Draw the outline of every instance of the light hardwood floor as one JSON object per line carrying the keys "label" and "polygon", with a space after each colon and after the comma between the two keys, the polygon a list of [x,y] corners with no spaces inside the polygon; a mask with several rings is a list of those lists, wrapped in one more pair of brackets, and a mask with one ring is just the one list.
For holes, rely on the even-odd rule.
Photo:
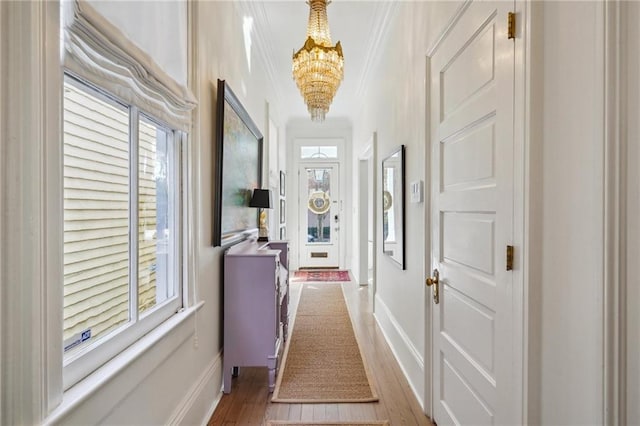
{"label": "light hardwood floor", "polygon": [[[370,403],[318,404],[296,404],[270,403],[271,396],[267,388],[267,368],[241,368],[239,376],[233,380],[231,393],[223,396],[208,425],[264,425],[267,420],[311,421],[318,422],[387,420],[393,425],[433,425],[421,410],[421,408],[372,315],[368,300],[367,287],[360,287],[353,282],[343,284],[344,292],[354,324],[355,331],[373,378],[374,384],[380,398],[379,402]],[[291,283],[291,311],[295,312],[302,283]]]}

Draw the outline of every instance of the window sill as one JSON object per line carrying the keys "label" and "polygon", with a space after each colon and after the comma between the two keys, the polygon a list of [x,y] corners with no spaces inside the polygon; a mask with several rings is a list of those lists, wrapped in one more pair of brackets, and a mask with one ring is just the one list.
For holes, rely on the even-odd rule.
{"label": "window sill", "polygon": [[[119,375],[132,364],[186,321],[191,318],[204,306],[205,302],[201,301],[195,305],[179,312],[144,336],[138,341],[85,378],[64,392],[61,404],[52,411],[44,420],[45,425],[56,424],[69,415],[84,402]],[[182,335],[172,341],[173,347],[169,349],[171,353],[194,333],[194,329],[189,329]],[[129,382],[134,387],[138,384]]]}

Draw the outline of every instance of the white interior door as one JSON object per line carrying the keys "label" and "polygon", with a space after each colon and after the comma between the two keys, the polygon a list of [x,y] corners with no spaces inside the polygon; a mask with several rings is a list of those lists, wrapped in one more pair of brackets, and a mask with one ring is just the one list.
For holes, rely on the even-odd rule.
{"label": "white interior door", "polygon": [[339,168],[337,163],[318,163],[314,164],[301,164],[299,171],[299,222],[300,226],[299,257],[299,267],[304,268],[338,268],[340,256],[339,247],[341,214],[340,210],[339,177]]}
{"label": "white interior door", "polygon": [[513,234],[514,41],[507,38],[507,16],[514,6],[513,2],[473,1],[455,23],[430,59],[430,132],[432,144],[432,268],[439,271],[439,304],[432,304],[432,329],[433,415],[438,425],[453,424],[492,425],[521,423],[515,413],[520,390],[515,387],[512,318],[512,273],[506,270],[506,246],[512,244]]}

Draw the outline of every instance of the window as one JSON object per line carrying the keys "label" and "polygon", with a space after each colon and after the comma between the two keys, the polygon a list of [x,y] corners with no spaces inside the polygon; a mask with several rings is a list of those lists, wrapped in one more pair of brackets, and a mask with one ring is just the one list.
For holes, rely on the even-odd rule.
{"label": "window", "polygon": [[65,387],[71,386],[182,308],[181,284],[181,146],[185,137],[184,133],[170,128],[139,111],[135,106],[126,104],[67,74],[64,84],[63,108],[64,248],[64,304],[63,319],[64,375]]}
{"label": "window", "polygon": [[302,146],[300,159],[329,159],[338,158],[338,146]]}

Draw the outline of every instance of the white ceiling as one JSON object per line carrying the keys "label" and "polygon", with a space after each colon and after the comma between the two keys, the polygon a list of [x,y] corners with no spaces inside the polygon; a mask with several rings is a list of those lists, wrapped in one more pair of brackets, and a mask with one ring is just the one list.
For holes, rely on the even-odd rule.
{"label": "white ceiling", "polygon": [[[384,36],[393,7],[393,2],[335,0],[328,6],[327,11],[333,44],[340,40],[342,46],[345,60],[343,81],[330,108],[327,118],[346,117],[353,120],[360,109],[370,73],[375,63],[378,46]],[[243,9],[254,17],[254,40],[261,55],[266,64],[268,76],[277,89],[279,109],[285,121],[291,118],[309,117],[306,107],[292,77],[292,53],[301,48],[305,40],[309,9],[304,0],[280,1],[244,2]]]}

